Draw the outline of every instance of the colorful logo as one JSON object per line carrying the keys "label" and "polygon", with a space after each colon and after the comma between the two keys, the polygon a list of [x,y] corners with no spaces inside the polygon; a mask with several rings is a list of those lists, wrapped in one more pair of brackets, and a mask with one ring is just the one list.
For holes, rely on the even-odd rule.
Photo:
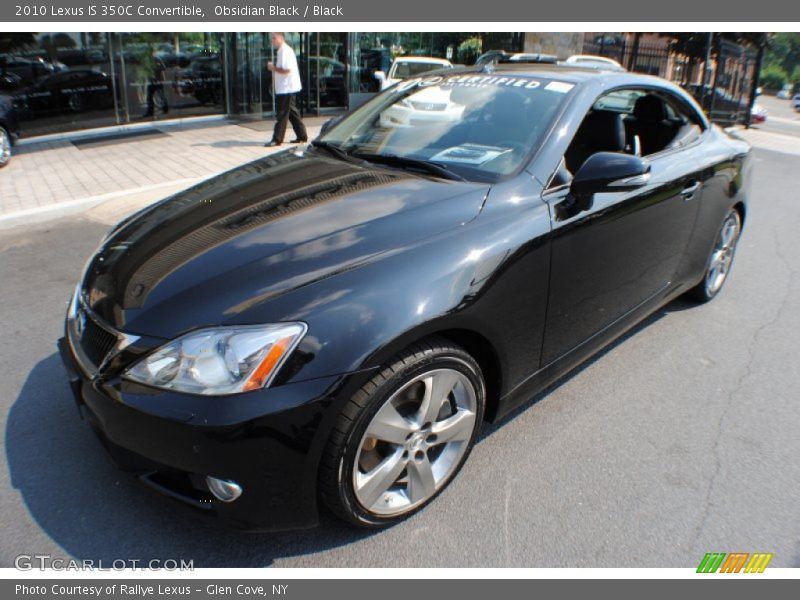
{"label": "colorful logo", "polygon": [[697,569],[696,573],[737,573],[741,572],[748,573],[763,573],[774,555],[770,553],[707,553],[701,561]]}

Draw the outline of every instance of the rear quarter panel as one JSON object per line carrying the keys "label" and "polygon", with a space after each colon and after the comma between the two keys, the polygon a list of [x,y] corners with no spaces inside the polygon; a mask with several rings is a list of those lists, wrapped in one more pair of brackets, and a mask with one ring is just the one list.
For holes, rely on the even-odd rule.
{"label": "rear quarter panel", "polygon": [[685,278],[690,285],[698,282],[702,277],[719,228],[725,216],[732,207],[739,205],[744,209],[745,222],[748,208],[748,198],[752,177],[752,152],[750,146],[745,141],[735,137],[714,126],[706,143],[707,160],[709,165],[704,183],[694,230],[686,253],[687,259],[685,271]]}

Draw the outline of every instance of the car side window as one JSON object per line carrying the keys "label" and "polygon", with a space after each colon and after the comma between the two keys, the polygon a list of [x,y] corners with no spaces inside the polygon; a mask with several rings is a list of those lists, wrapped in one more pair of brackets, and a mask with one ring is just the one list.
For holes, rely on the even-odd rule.
{"label": "car side window", "polygon": [[699,138],[703,131],[702,121],[699,120],[692,110],[685,105],[680,99],[671,95],[665,95],[665,103],[667,110],[668,119],[678,124],[677,130],[674,137],[666,148],[677,148],[686,146],[691,144]]}
{"label": "car side window", "polygon": [[645,156],[653,155],[668,149],[689,145],[699,137],[703,130],[702,123],[690,108],[686,107],[681,99],[666,92],[632,88],[614,90],[603,95],[597,100],[580,125],[557,170],[552,176],[548,190],[567,184],[588,157],[598,152],[617,152]]}

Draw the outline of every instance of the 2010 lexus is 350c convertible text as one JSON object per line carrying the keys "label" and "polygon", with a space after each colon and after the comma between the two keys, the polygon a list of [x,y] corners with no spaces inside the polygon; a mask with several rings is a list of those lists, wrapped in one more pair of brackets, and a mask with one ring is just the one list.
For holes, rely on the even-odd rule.
{"label": "2010 lexus is 350c convertible text", "polygon": [[484,421],[499,419],[671,299],[686,292],[701,302],[712,300],[725,283],[746,215],[750,148],[709,123],[694,100],[677,86],[650,76],[562,66],[528,65],[451,70],[401,82],[338,121],[328,123],[316,141],[236,168],[140,211],[111,230],[89,261],[69,306],[60,348],[79,407],[117,463],[155,489],[243,528],[269,530],[314,526],[322,504],[348,522],[372,528],[391,525],[420,509],[446,487],[463,465]]}

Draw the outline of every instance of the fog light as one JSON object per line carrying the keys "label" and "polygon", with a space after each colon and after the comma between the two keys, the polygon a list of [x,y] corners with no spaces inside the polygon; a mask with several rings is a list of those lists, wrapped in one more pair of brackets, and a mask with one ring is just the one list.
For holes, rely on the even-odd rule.
{"label": "fog light", "polygon": [[216,477],[206,476],[206,482],[210,492],[219,500],[223,502],[234,502],[242,493],[242,489],[240,485],[232,481],[215,478]]}

